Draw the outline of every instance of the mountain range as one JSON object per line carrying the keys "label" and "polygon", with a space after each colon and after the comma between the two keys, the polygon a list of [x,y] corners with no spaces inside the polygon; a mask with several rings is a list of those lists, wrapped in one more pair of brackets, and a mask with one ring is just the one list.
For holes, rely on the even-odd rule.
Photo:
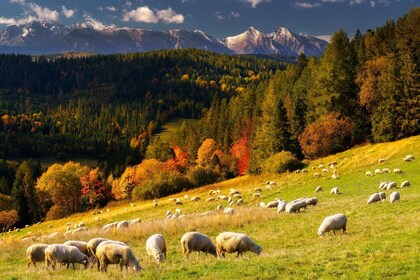
{"label": "mountain range", "polygon": [[47,54],[54,54],[69,51],[88,52],[102,54],[137,52],[166,49],[193,48],[228,54],[247,54],[293,56],[303,53],[309,56],[321,56],[328,43],[323,40],[314,37],[295,34],[283,26],[271,33],[265,34],[252,27],[248,28],[244,33],[235,36],[224,38],[220,41],[200,30],[190,31],[180,29],[163,31],[158,31],[135,28],[129,28],[107,27],[99,29],[94,26],[85,23],[67,26],[51,21],[31,21],[17,25],[10,25],[0,31],[0,53]]}

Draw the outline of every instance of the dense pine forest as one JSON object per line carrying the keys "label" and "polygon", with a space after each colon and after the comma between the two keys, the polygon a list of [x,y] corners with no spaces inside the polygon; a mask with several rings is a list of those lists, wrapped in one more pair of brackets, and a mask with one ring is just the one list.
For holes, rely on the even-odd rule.
{"label": "dense pine forest", "polygon": [[[52,156],[65,160],[72,155],[87,155],[99,160],[98,168],[91,169],[78,163],[54,164],[45,171],[32,159],[13,167],[4,160],[0,164],[0,210],[15,209],[14,217],[10,210],[1,223],[6,228],[15,222],[21,225],[33,223],[45,218],[50,219],[101,206],[114,199],[149,199],[248,173],[279,172],[301,168],[303,159],[313,159],[342,151],[362,143],[392,141],[418,134],[420,130],[419,58],[420,54],[420,8],[415,8],[397,22],[389,21],[383,26],[365,33],[357,32],[352,39],[342,30],[335,33],[322,58],[299,56],[296,63],[287,65],[276,61],[247,56],[229,56],[194,50],[159,51],[137,54],[98,56],[79,58],[34,57],[18,55],[0,55],[0,159]],[[173,143],[167,143],[155,136],[163,124],[173,118],[198,119],[193,122],[186,120],[178,129]]]}

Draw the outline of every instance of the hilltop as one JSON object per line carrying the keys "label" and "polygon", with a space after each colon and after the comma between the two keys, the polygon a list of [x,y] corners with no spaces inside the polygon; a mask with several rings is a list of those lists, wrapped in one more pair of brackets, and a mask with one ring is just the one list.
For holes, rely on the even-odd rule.
{"label": "hilltop", "polygon": [[[1,256],[0,278],[37,279],[53,278],[58,279],[105,279],[122,275],[128,279],[138,278],[132,273],[120,272],[114,267],[110,268],[107,275],[91,270],[67,270],[61,267],[55,271],[45,272],[41,263],[37,268],[26,269],[25,248],[32,243],[19,241],[26,236],[45,235],[59,231],[59,237],[47,241],[51,243],[65,241],[61,234],[65,231],[67,222],[84,222],[90,230],[77,238],[86,241],[93,237],[102,236],[120,240],[129,244],[141,261],[144,270],[139,276],[148,279],[184,279],[188,277],[203,279],[231,279],[239,276],[243,279],[306,278],[396,278],[414,279],[420,268],[417,242],[420,214],[419,208],[420,163],[417,152],[420,148],[420,135],[394,142],[363,146],[307,163],[308,173],[275,175],[244,176],[160,199],[158,208],[152,208],[152,201],[121,202],[107,205],[102,214],[81,213],[59,220],[45,222],[2,237],[0,248],[4,252]],[[226,259],[217,260],[211,256],[196,259],[194,255],[190,255],[190,263],[184,260],[180,249],[179,240],[184,233],[193,230],[207,234],[213,240],[221,231],[234,231],[246,233],[264,249],[261,257],[248,252],[241,258],[235,259],[235,254],[227,255]],[[220,190],[222,194],[228,194],[231,188],[240,190],[246,205],[234,207],[237,213],[231,216],[220,214],[202,216],[198,214],[214,209],[219,202],[205,202],[210,190]],[[288,201],[301,197],[311,197],[317,195],[320,204],[296,214],[278,214],[275,209],[265,209],[257,206],[260,201],[268,202],[278,197]],[[399,186],[404,179],[411,182],[411,187],[397,190],[401,193],[401,201],[392,205],[389,201],[370,205],[365,204],[369,195],[378,191],[380,181],[396,181]],[[162,269],[158,269],[154,263],[148,261],[144,246],[146,238],[156,232],[163,234],[168,242],[168,261],[163,264]],[[348,216],[347,234],[329,234],[323,238],[317,237],[317,230],[324,217],[340,212]],[[141,225],[124,232],[103,233],[100,228],[107,223],[141,217]],[[331,179],[331,170],[314,179],[314,172],[320,172],[319,167],[335,161],[340,176],[338,180]],[[402,174],[378,174],[371,177],[364,175],[366,171],[373,171],[378,168],[401,168]],[[165,211],[180,208],[186,219],[165,220]],[[328,195],[331,187],[339,187],[342,193],[338,196]],[[256,187],[263,188],[261,199],[252,197]],[[184,204],[176,207],[168,198],[181,198]],[[194,202],[184,199],[184,195],[201,197],[201,201]],[[264,187],[267,181],[277,182],[272,191]],[[408,154],[414,155],[415,159],[409,163],[402,160]],[[314,194],[317,185],[323,186],[324,192]],[[379,158],[385,158],[385,163],[378,163]],[[99,217],[99,222],[95,221],[95,217]],[[388,198],[391,191],[386,191]]]}

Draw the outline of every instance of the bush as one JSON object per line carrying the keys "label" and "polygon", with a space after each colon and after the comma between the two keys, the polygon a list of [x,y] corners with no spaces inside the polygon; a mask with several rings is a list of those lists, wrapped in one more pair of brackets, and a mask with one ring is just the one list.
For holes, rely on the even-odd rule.
{"label": "bush", "polygon": [[291,152],[286,151],[282,151],[270,157],[264,162],[262,167],[264,172],[273,173],[283,173],[287,171],[293,171],[301,168],[305,165],[297,159],[295,157]]}
{"label": "bush", "polygon": [[149,179],[143,182],[141,185],[134,188],[132,195],[134,199],[151,199],[163,197],[189,189],[193,187],[192,183],[185,177],[175,172],[157,172]]}
{"label": "bush", "polygon": [[302,151],[306,158],[313,159],[326,156],[343,151],[351,147],[352,136],[353,130],[353,126],[349,118],[340,119],[337,114],[332,113],[323,117],[322,117],[317,121],[307,126],[303,132],[298,138]]}
{"label": "bush", "polygon": [[0,230],[5,231],[6,231],[12,227],[19,219],[18,215],[16,210],[11,210],[9,211],[0,211]]}
{"label": "bush", "polygon": [[221,176],[220,172],[212,168],[208,167],[207,167],[196,166],[189,170],[188,175],[192,183],[196,186],[200,186],[210,184],[215,182],[219,180]]}
{"label": "bush", "polygon": [[49,210],[46,216],[46,219],[49,220],[53,220],[63,218],[73,213],[67,209],[66,208],[66,207],[56,204],[49,209]]}

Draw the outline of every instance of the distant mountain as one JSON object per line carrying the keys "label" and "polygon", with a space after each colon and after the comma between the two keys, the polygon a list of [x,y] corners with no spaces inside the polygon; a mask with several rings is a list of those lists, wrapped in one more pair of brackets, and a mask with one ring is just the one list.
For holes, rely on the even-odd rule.
{"label": "distant mountain", "polygon": [[321,56],[328,42],[313,37],[296,35],[285,28],[280,28],[271,34],[265,34],[252,27],[242,34],[232,37],[225,38],[220,41],[200,30],[191,31],[183,30],[168,30],[163,32],[136,28],[128,28],[106,27],[101,30],[90,24],[81,23],[68,27],[53,21],[31,21],[31,22],[8,26],[0,32],[0,53],[49,54],[61,53],[67,51],[97,53],[102,54],[136,52],[141,52],[164,49],[194,48],[218,53],[237,54],[250,54],[296,56],[303,52],[309,55]]}
{"label": "distant mountain", "polygon": [[289,31],[286,27],[281,27],[272,33],[268,34],[264,34],[253,27],[249,27],[244,33],[235,36],[222,39],[221,42],[236,53],[239,54],[249,54],[272,55],[295,56],[304,53],[309,56],[321,56],[325,49],[328,43],[325,41],[314,37],[298,35]]}

